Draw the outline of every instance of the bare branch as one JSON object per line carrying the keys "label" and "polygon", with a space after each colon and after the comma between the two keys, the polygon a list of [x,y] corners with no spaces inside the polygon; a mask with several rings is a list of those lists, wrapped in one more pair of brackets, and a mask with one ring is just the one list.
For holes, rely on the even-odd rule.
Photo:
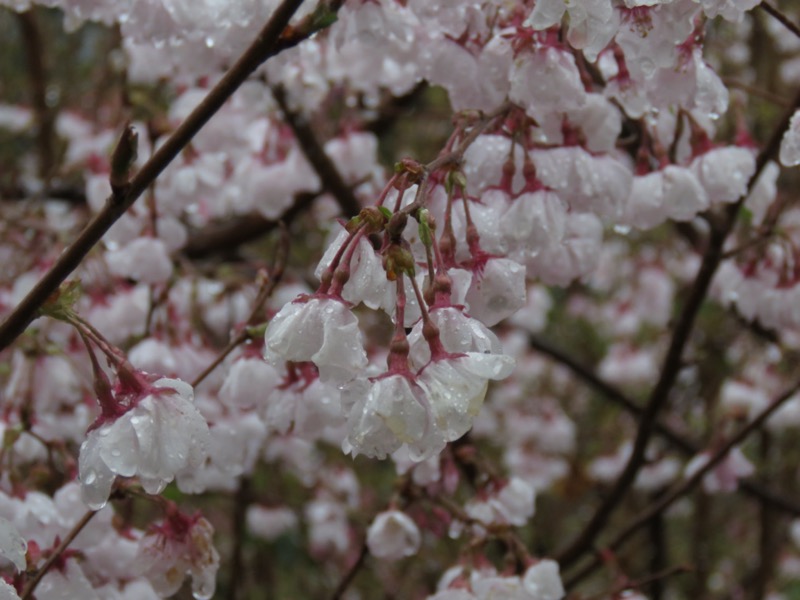
{"label": "bare branch", "polygon": [[288,103],[284,86],[273,86],[272,91],[273,95],[280,108],[286,122],[290,126],[303,153],[318,175],[322,183],[323,189],[328,190],[334,197],[344,217],[349,218],[358,214],[361,207],[350,186],[345,182],[336,166],[326,153],[304,117],[291,109]]}
{"label": "bare branch", "polygon": [[21,600],[31,599],[36,588],[46,574],[56,561],[60,559],[64,552],[76,537],[91,520],[98,511],[89,510],[83,516],[73,527],[67,534],[55,550],[50,555],[45,562],[26,586],[21,596]]}
{"label": "bare branch", "polygon": [[800,37],[800,28],[781,11],[766,0],[763,0],[759,6],[762,10],[777,20],[796,36]]}
{"label": "bare branch", "polygon": [[368,554],[368,548],[365,540],[361,548],[359,555],[353,565],[347,571],[332,595],[330,600],[341,600],[347,590],[355,577],[363,566]]}
{"label": "bare branch", "polygon": [[[766,421],[776,411],[800,389],[800,381],[798,381],[774,400],[751,421],[742,427],[739,431],[720,446],[704,465],[689,477],[679,482],[669,491],[634,518],[613,538],[606,548],[616,552],[635,532],[668,509],[673,503],[693,490],[711,470],[715,468],[728,454],[732,449],[740,444],[754,432],[759,430]],[[585,567],[568,580],[568,585],[573,585],[589,574],[603,562],[597,554],[594,559]]]}
{"label": "bare branch", "polygon": [[[9,346],[25,329],[36,316],[39,309],[47,299],[76,268],[112,225],[116,222],[191,140],[194,136],[224,104],[250,75],[265,61],[285,49],[292,47],[316,32],[316,21],[310,19],[286,31],[288,23],[301,4],[303,0],[284,0],[277,8],[253,42],[204,99],[158,149],[133,178],[121,194],[111,196],[102,210],[94,217],[77,238],[61,255],[57,261],[0,326],[0,350]],[[337,10],[341,4],[338,0],[330,3],[329,10]]]}
{"label": "bare branch", "polygon": [[[597,509],[581,533],[557,555],[562,566],[570,565],[592,547],[594,541],[605,526],[608,520],[634,482],[639,471],[645,464],[645,450],[655,430],[659,415],[667,403],[669,395],[683,366],[683,354],[692,332],[696,317],[705,299],[712,280],[723,257],[723,245],[734,226],[747,193],[720,216],[709,215],[710,232],[707,248],[697,275],[678,318],[667,353],[661,368],[659,379],[652,391],[642,413],[630,458],[608,495]],[[757,158],[754,172],[748,183],[747,190],[750,191],[767,164],[777,152],[782,138],[796,107],[800,105],[800,91],[794,101],[774,130],[769,140]]]}

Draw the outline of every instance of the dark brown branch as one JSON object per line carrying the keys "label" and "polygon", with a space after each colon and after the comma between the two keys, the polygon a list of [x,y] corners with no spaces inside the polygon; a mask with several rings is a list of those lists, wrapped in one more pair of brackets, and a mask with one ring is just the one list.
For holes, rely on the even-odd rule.
{"label": "dark brown branch", "polygon": [[276,85],[272,90],[273,95],[280,108],[286,122],[290,126],[303,153],[321,180],[322,187],[333,195],[344,217],[349,218],[359,214],[361,206],[349,185],[345,182],[336,166],[324,150],[308,123],[303,116],[292,110],[289,106],[284,88]]}
{"label": "dark brown branch", "polygon": [[764,0],[759,6],[762,10],[777,20],[796,36],[800,37],[800,28],[776,7],[766,0]]}
{"label": "dark brown branch", "polygon": [[[609,551],[617,551],[635,532],[668,509],[673,503],[693,490],[711,470],[715,468],[728,454],[735,447],[739,445],[750,435],[761,428],[767,420],[771,416],[800,389],[800,380],[774,400],[751,421],[744,426],[724,443],[718,449],[700,469],[684,480],[679,482],[669,491],[628,523],[612,540],[606,547]],[[585,567],[568,580],[568,585],[573,585],[589,574],[596,568],[602,564],[602,559],[596,554],[593,560]]]}
{"label": "dark brown branch", "polygon": [[656,425],[659,414],[666,404],[669,394],[682,367],[682,355],[694,325],[695,318],[705,298],[712,279],[722,258],[722,247],[733,220],[726,228],[712,227],[708,248],[697,276],[682,310],[661,370],[659,379],[654,388],[641,415],[631,455],[625,467],[608,495],[600,505],[581,533],[565,549],[558,553],[558,560],[564,567],[571,564],[592,547],[594,540],[606,524],[612,512],[619,504],[633,483],[640,469],[645,463],[645,451]]}
{"label": "dark brown branch", "polygon": [[[648,544],[651,554],[649,563],[649,569],[651,573],[661,573],[667,568],[668,560],[668,548],[666,531],[665,516],[662,514],[653,518],[648,525],[648,533],[649,537]],[[662,600],[664,596],[664,589],[662,577],[655,577],[649,583],[649,589],[648,596],[649,600]]]}
{"label": "dark brown branch", "polygon": [[341,600],[341,599],[364,564],[368,553],[368,548],[365,540],[361,548],[359,555],[353,565],[347,571],[332,595],[330,600]]}
{"label": "dark brown branch", "polygon": [[399,118],[408,114],[418,101],[428,87],[425,81],[419,83],[403,96],[390,96],[378,108],[374,119],[365,124],[365,129],[373,133],[379,138],[390,129]]}
{"label": "dark brown branch", "polygon": [[89,510],[83,516],[73,527],[67,534],[57,547],[48,557],[42,567],[37,570],[35,575],[27,584],[21,596],[21,600],[31,599],[36,588],[46,574],[56,561],[60,559],[64,552],[77,536],[91,520],[98,511]]}
{"label": "dark brown branch", "polygon": [[704,301],[714,275],[723,257],[722,251],[725,241],[735,225],[741,206],[766,165],[778,151],[782,138],[796,107],[800,105],[800,91],[774,130],[769,140],[757,157],[754,172],[747,184],[747,193],[735,203],[729,206],[722,215],[709,215],[710,235],[701,266],[680,313],[658,380],[641,415],[630,458],[608,495],[599,506],[581,533],[557,555],[562,567],[570,565],[591,548],[596,538],[605,526],[608,520],[634,482],[637,474],[646,462],[645,452],[652,435],[656,430],[658,416],[666,405],[670,393],[683,365],[683,354],[693,329],[696,317]]}
{"label": "dark brown branch", "polygon": [[233,514],[232,516],[233,544],[229,577],[228,598],[232,600],[237,600],[239,593],[239,585],[243,580],[243,575],[247,572],[244,566],[244,558],[243,554],[246,530],[246,519],[247,509],[251,501],[250,482],[248,476],[242,476],[234,500]]}
{"label": "dark brown branch", "polygon": [[[540,339],[535,336],[529,336],[529,345],[536,350],[548,356],[569,369],[579,378],[610,400],[628,412],[638,417],[642,415],[643,409],[620,390],[600,378],[589,368],[581,364],[563,351]],[[800,504],[795,499],[784,496],[770,489],[762,482],[751,479],[740,481],[740,487],[743,492],[787,513],[796,516],[800,516]],[[688,439],[681,433],[659,419],[655,424],[655,431],[668,441],[686,456],[693,456],[700,452],[702,446]]]}
{"label": "dark brown branch", "polygon": [[39,165],[39,176],[47,188],[53,170],[55,161],[54,148],[54,116],[46,102],[47,80],[44,53],[44,41],[33,9],[16,14],[25,48],[27,71],[30,81],[30,98],[34,113]]}
{"label": "dark brown branch", "polygon": [[[535,336],[529,336],[529,345],[534,349],[552,358],[569,369],[582,380],[613,402],[635,416],[640,417],[643,412],[643,408],[630,399],[620,390],[603,380],[590,369],[581,364],[568,354]],[[657,432],[685,453],[690,455],[695,454],[698,450],[694,443],[688,440],[672,428],[660,421],[656,421],[655,428]]]}
{"label": "dark brown branch", "polygon": [[288,225],[300,214],[304,213],[319,195],[311,193],[303,193],[296,196],[293,205],[277,220],[270,220],[257,213],[253,213],[235,217],[220,224],[210,225],[191,236],[182,251],[188,258],[196,259],[231,251],[242,244],[255,240],[272,231],[282,222]]}
{"label": "dark brown branch", "polygon": [[[143,192],[187,145],[195,135],[224,104],[250,75],[265,61],[283,50],[294,46],[318,30],[318,15],[311,15],[296,27],[287,29],[288,23],[301,4],[303,0],[283,0],[254,41],[203,100],[159,148],[131,180],[122,193],[112,195],[102,210],[89,223],[74,242],[62,253],[57,261],[0,326],[0,350],[9,346],[25,329],[37,315],[39,309],[77,267],[113,224],[124,214]],[[337,10],[342,2],[335,1],[330,3],[331,10]]]}

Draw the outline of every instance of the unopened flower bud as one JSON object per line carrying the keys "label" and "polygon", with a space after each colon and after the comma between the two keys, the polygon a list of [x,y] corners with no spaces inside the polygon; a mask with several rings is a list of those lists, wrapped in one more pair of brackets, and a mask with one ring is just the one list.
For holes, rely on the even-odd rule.
{"label": "unopened flower bud", "polygon": [[114,150],[111,157],[111,165],[110,184],[115,194],[117,193],[129,183],[130,172],[138,156],[138,135],[131,125],[126,125]]}

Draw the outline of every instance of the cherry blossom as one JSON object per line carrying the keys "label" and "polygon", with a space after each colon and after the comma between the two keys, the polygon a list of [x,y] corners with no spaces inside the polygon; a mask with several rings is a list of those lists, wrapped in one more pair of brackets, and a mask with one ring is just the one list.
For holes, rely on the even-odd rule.
{"label": "cherry blossom", "polygon": [[133,399],[131,406],[116,418],[102,420],[90,431],[81,447],[79,463],[81,484],[84,498],[87,504],[94,509],[102,508],[107,501],[117,476],[129,477],[137,476],[147,492],[157,494],[180,472],[198,468],[205,459],[208,445],[208,427],[205,420],[194,405],[192,387],[179,380],[163,378],[155,381],[152,386]]}
{"label": "cherry blossom", "polygon": [[791,167],[800,164],[800,111],[796,111],[792,117],[789,127],[783,137],[780,149],[780,162],[785,166]]}
{"label": "cherry blossom", "polygon": [[[606,580],[608,595],[639,598],[661,586],[665,598],[708,587],[718,595],[787,594],[800,552],[776,535],[766,556],[739,507],[755,499],[766,526],[792,511],[791,442],[800,424],[800,401],[793,362],[800,340],[800,220],[789,167],[800,164],[800,118],[793,89],[800,80],[796,8],[757,0],[314,1],[198,0],[0,0],[20,30],[0,43],[7,56],[28,58],[9,67],[11,97],[0,90],[0,139],[7,146],[0,181],[0,387],[4,401],[0,419],[0,598],[158,598],[178,593],[189,575],[195,597],[212,597],[219,564],[230,564],[225,583],[228,595],[394,595],[442,600],[559,600],[566,595],[559,569],[568,569],[575,596]],[[726,525],[714,531],[702,577],[668,578],[635,569],[637,514],[653,514],[671,536],[698,507],[694,484],[729,496],[699,512]],[[729,440],[750,435],[699,481],[691,479]],[[267,552],[293,562],[261,579],[253,559]],[[590,561],[592,550],[607,543],[615,561]],[[691,564],[691,551],[675,546],[675,564]],[[64,70],[62,47],[82,48]],[[403,559],[413,567],[399,580],[394,562]],[[207,516],[186,511],[194,493]],[[220,525],[220,554],[214,547],[212,522]],[[561,548],[557,561],[539,552]],[[303,579],[312,564],[321,576]]]}
{"label": "cherry blossom", "polygon": [[25,570],[27,562],[25,558],[25,554],[27,547],[27,543],[13,524],[6,519],[0,518],[0,556],[13,563],[17,570]]}
{"label": "cherry blossom", "polygon": [[270,322],[265,334],[266,356],[271,363],[276,364],[281,361],[311,361],[320,369],[320,379],[343,383],[355,377],[368,363],[357,318],[340,299],[320,297],[309,297],[299,299],[285,306]]}
{"label": "cherry blossom", "polygon": [[371,554],[378,558],[388,560],[398,560],[405,557],[412,556],[418,552],[421,542],[421,534],[415,523],[404,513],[396,510],[392,510],[378,514],[369,527],[367,534],[367,545]]}
{"label": "cherry blossom", "polygon": [[522,579],[523,586],[528,593],[536,600],[559,600],[565,596],[565,591],[559,573],[559,567],[557,562],[545,558],[527,569]]}
{"label": "cherry blossom", "polygon": [[170,513],[164,522],[154,526],[140,541],[136,564],[137,568],[152,583],[155,590],[163,597],[170,596],[178,591],[187,575],[192,576],[192,592],[194,597],[202,600],[213,597],[216,585],[216,574],[219,567],[220,557],[213,545],[212,538],[214,531],[210,523],[200,516],[187,516],[177,512]]}

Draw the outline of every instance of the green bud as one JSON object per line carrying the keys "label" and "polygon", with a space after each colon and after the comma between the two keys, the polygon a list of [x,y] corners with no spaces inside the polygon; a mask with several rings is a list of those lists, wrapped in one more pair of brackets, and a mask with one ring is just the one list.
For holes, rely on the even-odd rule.
{"label": "green bud", "polygon": [[64,283],[51,295],[39,309],[39,315],[44,316],[49,316],[58,320],[67,320],[66,317],[74,312],[74,306],[78,301],[82,293],[80,280],[73,280]]}
{"label": "green bud", "polygon": [[259,339],[264,337],[266,330],[268,326],[268,322],[256,325],[248,326],[245,331],[248,337],[252,339]]}
{"label": "green bud", "polygon": [[429,248],[432,246],[432,235],[429,223],[430,214],[428,210],[423,208],[418,211],[419,229],[419,235],[420,239],[425,246]]}

